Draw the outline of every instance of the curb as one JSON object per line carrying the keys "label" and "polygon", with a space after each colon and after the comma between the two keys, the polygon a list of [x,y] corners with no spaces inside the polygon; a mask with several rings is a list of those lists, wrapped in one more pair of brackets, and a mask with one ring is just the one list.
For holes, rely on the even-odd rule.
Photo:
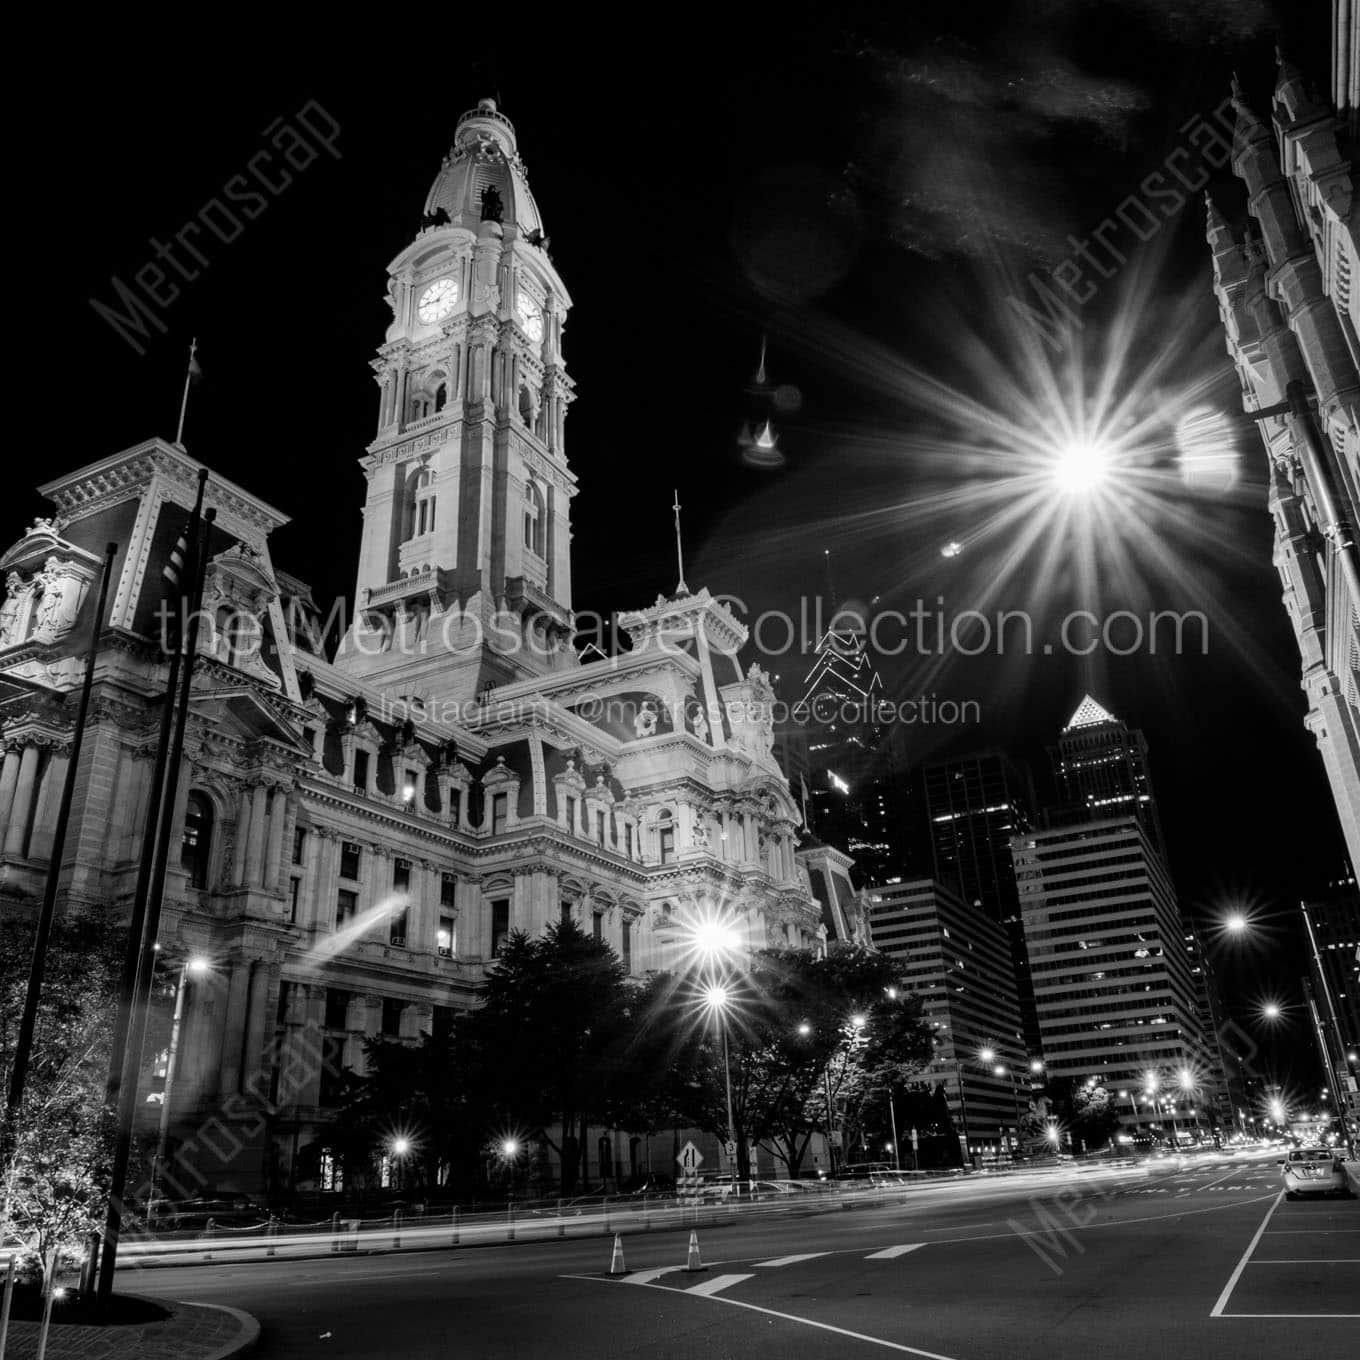
{"label": "curb", "polygon": [[196,1302],[192,1300],[180,1300],[195,1307],[226,1313],[236,1320],[241,1329],[241,1335],[210,1353],[195,1360],[232,1360],[236,1357],[248,1355],[254,1350],[259,1341],[261,1329],[259,1321],[251,1315],[241,1310],[228,1306]]}

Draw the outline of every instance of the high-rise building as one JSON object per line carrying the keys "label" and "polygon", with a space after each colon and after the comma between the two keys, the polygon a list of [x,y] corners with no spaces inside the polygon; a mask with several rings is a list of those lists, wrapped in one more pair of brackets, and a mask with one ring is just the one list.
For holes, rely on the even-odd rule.
{"label": "high-rise building", "polygon": [[987,750],[927,764],[921,772],[936,880],[954,886],[965,900],[977,906],[1007,929],[1026,1043],[1033,1060],[1042,1055],[1011,849],[1012,838],[1031,829],[1035,804],[1030,773],[999,750]]}
{"label": "high-rise building", "polygon": [[1206,223],[1213,279],[1229,353],[1237,369],[1247,412],[1254,414],[1266,450],[1276,566],[1301,655],[1306,726],[1317,742],[1352,863],[1360,863],[1360,551],[1360,302],[1360,254],[1354,213],[1360,17],[1354,4],[1334,5],[1331,100],[1313,97],[1300,71],[1280,57],[1269,124],[1257,115],[1234,80],[1235,131],[1231,169],[1246,187],[1248,220],[1239,236],[1211,198]]}
{"label": "high-rise building", "polygon": [[869,891],[869,922],[874,947],[901,962],[902,977],[920,999],[935,1042],[935,1054],[924,1075],[944,1088],[955,1128],[967,1135],[970,1146],[995,1145],[1013,1138],[1029,1096],[1029,1070],[1007,934],[1000,924],[946,886],[929,879],[917,879]]}
{"label": "high-rise building", "polygon": [[[414,1040],[477,1002],[480,984],[512,931],[534,935],[567,918],[612,947],[631,976],[676,963],[677,923],[721,904],[745,947],[824,948],[822,913],[795,853],[801,814],[772,755],[772,687],[760,668],[720,673],[712,654],[737,655],[747,630],[709,591],[683,588],[619,619],[632,648],[588,663],[572,647],[568,508],[577,483],[564,444],[570,386],[561,345],[568,294],[550,259],[511,123],[488,99],[460,118],[419,220],[388,270],[392,318],[374,364],[381,392],[377,434],[362,462],[366,489],[357,617],[330,661],[307,587],[274,566],[271,537],[288,518],[227,478],[209,473],[204,503],[215,515],[178,799],[166,811],[172,835],[158,956],[168,978],[193,954],[209,966],[183,983],[168,1148],[198,1147],[189,1184],[167,1170],[164,1193],[337,1189],[336,1097],[345,1068],[363,1071],[365,1040],[380,1034]],[[128,914],[144,846],[166,661],[156,615],[203,468],[181,445],[155,438],[51,480],[40,489],[55,507],[0,558],[7,596],[0,608],[0,915],[31,913],[43,894],[86,654],[96,646],[98,663],[63,867],[60,910]],[[611,1129],[587,1152],[591,1179],[638,1173],[646,1142]],[[117,542],[106,615],[94,618],[103,545]],[[331,551],[332,526],[315,525],[317,551]]]}
{"label": "high-rise building", "polygon": [[[1330,1034],[1328,1043],[1344,1051],[1333,1055],[1334,1060],[1344,1060],[1347,1053],[1360,1053],[1360,897],[1353,890],[1348,893],[1308,903],[1304,906],[1317,952],[1311,968],[1324,1022],[1330,1027],[1333,1013],[1339,1034]],[[1360,1064],[1351,1063],[1349,1075],[1360,1076]]]}
{"label": "high-rise building", "polygon": [[1184,940],[1195,988],[1196,1014],[1202,1048],[1192,1068],[1196,1084],[1193,1089],[1205,1104],[1212,1107],[1219,1125],[1231,1128],[1240,1122],[1235,1112],[1246,1104],[1246,1093],[1241,1080],[1241,1066],[1235,1046],[1239,1038],[1236,1027],[1228,1028],[1216,971],[1196,926],[1187,923]]}
{"label": "high-rise building", "polygon": [[1069,817],[1080,811],[1100,819],[1129,813],[1138,819],[1154,851],[1165,856],[1165,846],[1151,779],[1146,741],[1141,730],[1131,729],[1087,694],[1073,713],[1049,755],[1063,817]]}
{"label": "high-rise building", "polygon": [[1148,1072],[1160,1073],[1162,1086],[1177,1082],[1185,1069],[1195,1070],[1203,1052],[1193,975],[1185,944],[1185,930],[1165,863],[1151,842],[1142,816],[1130,814],[1053,826],[1017,837],[1013,843],[1019,894],[1047,1071],[1053,1076],[1102,1077],[1110,1086],[1139,1084]]}
{"label": "high-rise building", "polygon": [[819,838],[852,856],[861,885],[880,884],[901,875],[890,746],[878,714],[883,698],[883,683],[865,648],[862,634],[836,613],[833,599],[831,620],[821,632],[810,667],[790,714],[804,732],[812,828]]}

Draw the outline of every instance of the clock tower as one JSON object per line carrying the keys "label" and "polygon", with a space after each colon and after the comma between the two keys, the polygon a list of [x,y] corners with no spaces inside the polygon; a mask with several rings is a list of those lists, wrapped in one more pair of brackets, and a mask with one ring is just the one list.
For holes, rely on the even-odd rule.
{"label": "clock tower", "polygon": [[387,296],[393,318],[373,365],[379,391],[377,435],[361,462],[368,482],[353,622],[342,643],[336,664],[397,696],[415,694],[428,700],[466,702],[491,686],[567,669],[578,664],[572,642],[569,509],[576,481],[565,459],[564,418],[574,392],[562,359],[562,335],[571,300],[547,253],[547,242],[510,121],[486,98],[458,120],[455,141],[427,196],[419,234],[390,264]]}

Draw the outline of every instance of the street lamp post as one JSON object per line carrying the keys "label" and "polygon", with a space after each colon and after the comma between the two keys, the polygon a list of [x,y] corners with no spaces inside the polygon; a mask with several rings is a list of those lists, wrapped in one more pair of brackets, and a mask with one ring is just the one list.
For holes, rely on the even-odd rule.
{"label": "street lamp post", "polygon": [[733,1186],[737,1181],[736,1161],[737,1145],[732,1096],[728,1034],[727,1011],[731,999],[727,988],[719,984],[712,984],[705,990],[704,999],[709,1009],[717,1018],[721,1030],[728,1132],[727,1150],[732,1174]]}
{"label": "street lamp post", "polygon": [[205,958],[196,955],[188,957],[181,966],[168,1048],[166,1074],[158,1123],[157,1145],[152,1164],[147,1210],[149,1220],[154,1208],[158,1180],[166,1162],[172,1089],[178,1063],[179,1046],[189,978],[205,975],[211,967]]}

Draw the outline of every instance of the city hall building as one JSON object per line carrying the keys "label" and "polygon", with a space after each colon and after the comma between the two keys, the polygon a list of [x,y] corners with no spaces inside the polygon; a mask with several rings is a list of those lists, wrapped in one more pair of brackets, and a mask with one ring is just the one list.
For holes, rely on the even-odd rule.
{"label": "city hall building", "polygon": [[[538,933],[566,917],[611,946],[634,976],[675,964],[685,920],[723,913],[749,946],[823,947],[829,930],[795,843],[802,819],[773,755],[768,677],[736,662],[747,632],[705,589],[678,591],[619,618],[629,649],[585,662],[573,643],[570,526],[576,479],[567,455],[567,413],[574,394],[561,343],[572,299],[553,265],[509,121],[486,99],[463,117],[427,197],[420,231],[389,266],[390,323],[372,364],[378,392],[377,434],[360,461],[367,484],[353,617],[337,649],[322,647],[323,620],[305,584],[274,565],[269,540],[287,517],[214,471],[204,502],[215,514],[160,937],[166,975],[200,954],[209,970],[182,980],[184,1003],[168,1112],[169,1152],[195,1141],[194,1176],[184,1191],[334,1188],[327,1138],[338,1073],[363,1068],[363,1041],[379,1034],[414,1039],[477,1001],[479,983],[510,932]],[[40,489],[53,509],[4,554],[0,639],[0,912],[33,913],[43,891],[86,654],[99,650],[61,875],[64,909],[128,915],[137,876],[167,670],[159,613],[167,591],[162,577],[195,498],[200,466],[181,445],[154,438],[53,479]],[[619,1130],[589,1148],[589,1178],[626,1179],[647,1149]],[[93,618],[104,544],[118,544],[105,616]],[[208,1124],[229,1128],[216,1162],[196,1136]]]}

